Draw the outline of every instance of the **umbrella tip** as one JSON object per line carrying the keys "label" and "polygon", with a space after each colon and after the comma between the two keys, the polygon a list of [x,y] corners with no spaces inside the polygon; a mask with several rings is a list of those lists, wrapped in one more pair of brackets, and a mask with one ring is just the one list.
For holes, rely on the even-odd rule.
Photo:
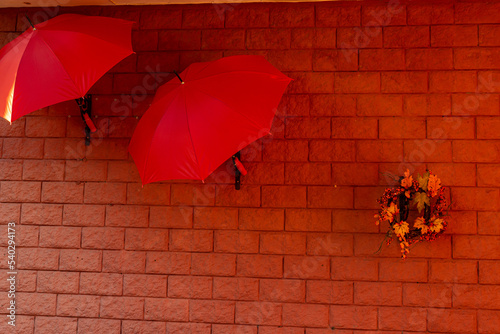
{"label": "umbrella tip", "polygon": [[36,29],[32,22],[26,13],[25,16],[28,21],[33,29],[33,30],[37,30]]}

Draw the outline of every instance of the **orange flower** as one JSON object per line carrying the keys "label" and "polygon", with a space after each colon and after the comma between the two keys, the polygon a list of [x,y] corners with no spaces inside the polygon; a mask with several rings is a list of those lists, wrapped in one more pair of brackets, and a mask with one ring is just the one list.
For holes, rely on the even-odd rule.
{"label": "orange flower", "polygon": [[441,183],[440,179],[436,176],[431,174],[429,177],[427,188],[429,193],[431,197],[436,196],[438,191],[441,187]]}

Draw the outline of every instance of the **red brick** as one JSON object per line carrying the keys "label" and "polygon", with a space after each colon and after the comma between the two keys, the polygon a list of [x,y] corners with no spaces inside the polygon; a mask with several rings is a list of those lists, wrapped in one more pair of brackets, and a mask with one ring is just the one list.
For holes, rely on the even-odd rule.
{"label": "red brick", "polygon": [[170,231],[170,239],[169,250],[174,251],[201,252],[209,252],[213,250],[213,231],[197,230],[183,230],[175,229]]}
{"label": "red brick", "polygon": [[330,120],[326,118],[309,118],[301,117],[299,118],[291,118],[287,120],[286,127],[286,138],[330,138]]}
{"label": "red brick", "polygon": [[207,254],[199,253],[192,253],[191,274],[194,275],[206,275],[227,276],[231,276],[235,275],[236,271],[236,255],[228,254],[217,254],[211,253]]}
{"label": "red brick", "polygon": [[377,26],[406,25],[406,7],[398,3],[390,3],[386,5],[366,5],[362,6],[362,25],[371,27],[373,26]]}
{"label": "red brick", "polygon": [[212,278],[208,277],[179,276],[178,276],[170,276],[168,280],[168,296],[175,298],[185,298],[204,299],[208,299],[212,298]]}
{"label": "red brick", "polygon": [[380,73],[372,72],[361,72],[355,73],[343,72],[335,73],[335,93],[376,93],[380,92]]}
{"label": "red brick", "polygon": [[427,260],[406,259],[404,262],[399,259],[381,259],[379,263],[379,281],[392,281],[415,282],[427,282],[427,276],[428,267]]}
{"label": "red brick", "polygon": [[353,303],[353,286],[351,282],[342,282],[320,281],[307,281],[307,290],[306,294],[308,303],[321,303],[336,304]]}
{"label": "red brick", "polygon": [[499,170],[500,165],[478,165],[477,170],[478,173],[477,178],[477,182],[478,186],[494,187],[498,187],[500,184],[499,174],[500,168]]}
{"label": "red brick", "polygon": [[272,255],[245,255],[239,254],[237,260],[237,275],[247,277],[260,277],[279,278],[283,276],[283,263],[282,256]]}
{"label": "red brick", "polygon": [[132,31],[132,39],[133,49],[137,51],[154,51],[158,49],[158,31]]}
{"label": "red brick", "polygon": [[249,163],[251,162],[243,164],[247,170],[249,172],[243,181],[246,184],[257,184],[261,185],[268,184],[283,184],[284,180],[284,163]]}
{"label": "red brick", "polygon": [[184,8],[182,12],[182,29],[195,28],[220,28],[224,27],[224,16],[228,14],[233,8],[231,7],[227,8],[223,6],[220,10],[219,8],[214,6],[213,9],[215,10],[208,10],[195,8],[191,9]]}
{"label": "red brick", "polygon": [[88,146],[86,150],[86,155],[87,159],[125,160],[128,156],[128,149],[129,139],[104,139],[99,145]]}
{"label": "red brick", "polygon": [[127,193],[126,189],[127,185],[124,183],[85,183],[85,195],[84,199],[85,203],[98,204],[124,204],[127,199]]}
{"label": "red brick", "polygon": [[499,284],[500,280],[500,264],[496,261],[479,261],[479,283],[484,284]]}
{"label": "red brick", "polygon": [[[35,140],[40,141],[40,151],[39,158],[43,157],[46,159],[82,159],[85,157],[86,147],[83,140],[80,138],[47,138],[43,145],[43,139],[37,139]],[[23,148],[29,152],[30,148]],[[7,145],[7,139],[5,139],[5,145]],[[32,142],[32,146],[36,143]],[[4,159],[5,157],[5,149],[4,151]],[[36,139],[29,140],[33,141]],[[33,158],[38,158],[34,156]]]}
{"label": "red brick", "polygon": [[[54,161],[32,160],[25,160],[23,164],[22,173],[22,178],[25,180],[38,180],[43,181],[47,180],[56,181],[62,181],[64,177],[64,161]],[[11,173],[15,171],[17,166],[11,163],[9,169]],[[8,176],[2,179],[9,179]]]}
{"label": "red brick", "polygon": [[[375,164],[370,164],[362,163],[364,164],[354,163],[332,163],[332,180],[335,185],[374,185],[378,183],[378,166]],[[336,188],[337,191],[341,192],[345,191],[347,194],[348,188],[339,187],[341,188]],[[343,199],[341,195],[339,199]],[[349,194],[353,194],[350,191]]]}
{"label": "red brick", "polygon": [[322,231],[327,232],[331,231],[331,211],[323,209],[287,209],[286,214],[285,230],[290,231]]}
{"label": "red brick", "polygon": [[287,303],[283,305],[283,325],[295,326],[316,327],[328,327],[328,306],[324,305],[293,304]]}
{"label": "red brick", "polygon": [[[35,292],[37,283],[37,271],[17,271],[17,276],[15,279],[16,291],[21,292]],[[10,291],[11,282],[6,279],[0,285],[0,289],[3,291]],[[6,270],[2,270],[2,275],[7,278],[9,278],[8,269]]]}
{"label": "red brick", "polygon": [[315,256],[284,256],[284,272],[283,277],[286,278],[291,279],[295,278],[300,279],[327,279],[330,277],[329,258],[327,257]]}
{"label": "red brick", "polygon": [[26,119],[26,137],[64,137],[66,130],[66,123],[67,117],[30,117]]}
{"label": "red brick", "polygon": [[103,272],[135,273],[142,273],[145,271],[146,255],[144,252],[115,251],[114,251],[103,251]]}
{"label": "red brick", "polygon": [[453,246],[453,250],[454,258],[483,259],[500,259],[500,237],[496,236],[467,236],[457,235],[454,239]]}
{"label": "red brick", "polygon": [[132,297],[116,297],[103,296],[101,299],[100,313],[100,317],[106,318],[127,319],[142,319],[145,313],[144,308],[144,299],[140,298]]}
{"label": "red brick", "polygon": [[477,316],[478,326],[478,332],[483,333],[494,334],[500,326],[500,311],[482,310],[478,310]]}
{"label": "red brick", "polygon": [[52,270],[57,270],[59,266],[59,250],[51,249],[27,248],[20,248],[18,251],[18,258],[17,269]]}
{"label": "red brick", "polygon": [[[363,116],[398,116],[402,114],[402,106],[403,108],[402,96],[394,95],[387,95],[359,95],[357,100],[358,106],[358,115]],[[375,131],[377,126],[372,126]],[[377,138],[375,137],[369,136],[371,137],[366,138]],[[334,120],[333,123],[334,125],[336,120]]]}
{"label": "red brick", "polygon": [[[449,26],[435,26],[431,27],[431,44],[433,47],[466,46],[474,46],[478,45],[478,32],[476,26],[469,26],[451,25]],[[462,49],[456,49],[457,51]]]}
{"label": "red brick", "polygon": [[105,206],[91,205],[76,205],[68,204],[64,205],[63,216],[63,225],[80,226],[104,226]]}
{"label": "red brick", "polygon": [[167,293],[167,276],[151,275],[125,275],[123,282],[123,295],[134,296],[157,297],[166,297]]}
{"label": "red brick", "polygon": [[408,115],[417,116],[426,116],[430,115],[443,116],[451,114],[451,95],[441,95],[437,94],[427,95],[413,94],[404,96],[404,114]]}
{"label": "red brick", "polygon": [[[195,62],[200,62],[213,61],[219,59],[223,57],[223,53],[228,53],[221,51],[185,51],[180,54],[180,60],[178,60],[180,63],[180,68],[185,68],[191,64]],[[169,66],[173,69],[170,70],[172,71],[178,66],[174,64],[176,63],[174,58],[170,63],[165,64],[166,67]],[[144,64],[147,64],[147,58]],[[145,104],[145,108],[149,107]],[[161,58],[158,60],[161,61]]]}
{"label": "red brick", "polygon": [[79,182],[44,182],[42,186],[42,201],[49,203],[82,203],[84,199],[84,184]]}
{"label": "red brick", "polygon": [[269,50],[266,55],[267,60],[273,65],[283,71],[308,71],[312,70],[314,61],[315,70],[321,71],[327,69],[321,67],[322,64],[316,68],[316,55],[313,56],[313,51],[307,50]]}
{"label": "red brick", "polygon": [[273,325],[280,325],[281,323],[282,310],[281,305],[273,303],[261,302],[236,302],[235,318],[235,322],[241,324]]}
{"label": "red brick", "polygon": [[120,228],[113,228],[91,227],[86,227],[82,229],[82,248],[103,249],[123,249],[124,245],[124,229]]}
{"label": "red brick", "polygon": [[[452,145],[451,141],[425,139],[423,140],[409,140],[404,142],[404,153],[405,161],[408,161],[417,164],[425,162],[452,162]],[[453,147],[453,154],[455,154],[455,147]]]}
{"label": "red brick", "polygon": [[316,94],[311,96],[311,104],[310,111],[311,115],[316,116],[356,116],[356,97],[348,95],[336,95]]}
{"label": "red brick", "polygon": [[431,72],[429,79],[429,90],[432,92],[472,92],[476,91],[477,81],[475,72],[467,71],[450,71],[446,72]]}
{"label": "red brick", "polygon": [[[7,224],[11,222],[19,223],[21,218],[21,204],[13,204],[3,203],[0,207],[0,224]],[[36,217],[36,212],[35,215]]]}
{"label": "red brick", "polygon": [[189,320],[193,322],[225,323],[233,323],[235,315],[235,303],[228,301],[202,300],[191,300],[189,307]]}
{"label": "red brick", "polygon": [[428,47],[430,43],[430,34],[429,27],[423,26],[409,26],[405,27],[383,27],[384,39],[384,47],[389,48],[401,48],[424,47]]}
{"label": "red brick", "polygon": [[246,45],[247,49],[287,49],[290,47],[291,37],[291,31],[288,29],[248,29],[246,35]]}
{"label": "red brick", "polygon": [[430,70],[453,69],[453,54],[452,49],[407,49],[406,52],[406,68],[410,70]]}
{"label": "red brick", "polygon": [[468,209],[484,211],[490,210],[494,210],[499,208],[498,200],[500,199],[498,189],[490,188],[452,188],[453,208],[455,209],[462,210],[466,210]]}
{"label": "red brick", "polygon": [[16,293],[16,314],[29,315],[36,315],[37,317],[45,315],[56,316],[56,294],[36,293]]}
{"label": "red brick", "polygon": [[57,299],[57,315],[60,316],[87,317],[99,317],[99,312],[100,296],[70,295],[59,295]]}
{"label": "red brick", "polygon": [[151,207],[149,214],[149,227],[170,228],[191,228],[193,224],[193,209],[186,207]]}
{"label": "red brick", "polygon": [[[203,30],[201,34],[201,48],[205,50],[224,50],[231,49],[229,50],[245,49],[245,30],[241,29],[218,29],[216,30]],[[184,42],[185,37],[181,36],[180,40]],[[189,38],[194,40],[193,36]],[[198,36],[198,44],[200,38]],[[194,50],[194,47],[189,47]],[[168,42],[171,39],[167,39]]]}
{"label": "red brick", "polygon": [[337,328],[345,328],[368,329],[377,329],[377,308],[370,306],[343,306],[331,305],[330,308],[330,326]]}
{"label": "red brick", "polygon": [[232,253],[259,253],[259,234],[255,232],[233,231],[215,231],[214,248],[215,252]]}
{"label": "red brick", "polygon": [[305,254],[306,250],[306,237],[304,234],[296,233],[290,233],[277,232],[273,233],[260,233],[260,252],[264,254],[290,254],[301,255]]}
{"label": "red brick", "polygon": [[342,256],[347,256],[352,255],[353,251],[353,239],[351,235],[347,234],[316,234],[307,234],[307,255],[319,255]]}
{"label": "red brick", "polygon": [[403,304],[409,306],[432,307],[452,307],[452,286],[443,284],[427,284],[409,283],[403,285]]}
{"label": "red brick", "polygon": [[[383,72],[381,78],[381,88],[382,92],[387,93],[420,93],[427,92],[428,88],[428,76],[426,72]],[[443,73],[441,72],[435,72],[438,73]]]}
{"label": "red brick", "polygon": [[477,283],[477,278],[478,274],[477,265],[475,261],[463,261],[441,260],[434,260],[429,263],[429,282],[438,282],[447,283],[451,282],[458,283]]}
{"label": "red brick", "polygon": [[331,168],[330,164],[324,163],[287,163],[285,167],[285,183],[290,184],[300,184],[304,185],[308,184],[323,185],[327,185],[331,183]]}
{"label": "red brick", "polygon": [[473,118],[457,117],[446,117],[442,118],[429,117],[427,120],[427,138],[444,139],[473,139],[475,135],[475,123]]}
{"label": "red brick", "polygon": [[157,205],[162,205],[169,204],[170,200],[170,185],[166,184],[149,184],[141,188],[139,184],[128,184],[126,198],[127,196],[127,204],[134,204]]}
{"label": "red brick", "polygon": [[246,230],[283,230],[284,226],[284,211],[277,209],[240,209],[239,214],[240,228]]}
{"label": "red brick", "polygon": [[500,67],[498,64],[500,61],[500,48],[491,48],[483,47],[478,50],[477,48],[460,48],[456,49],[454,54],[455,58],[455,68],[460,69],[500,69]]}
{"label": "red brick", "polygon": [[5,202],[20,202],[24,203],[29,202],[40,202],[41,182],[15,181],[2,181],[0,191],[0,201]]}
{"label": "red brick", "polygon": [[61,225],[63,205],[43,204],[23,204],[21,212],[21,220],[22,224],[37,225]]}
{"label": "red brick", "polygon": [[149,208],[145,206],[136,206],[114,205],[106,206],[106,226],[121,227],[148,227]]}
{"label": "red brick", "polygon": [[81,229],[78,227],[56,226],[43,226],[40,228],[39,247],[66,248],[79,248],[80,244]]}
{"label": "red brick", "polygon": [[125,229],[125,249],[130,250],[168,250],[169,245],[169,241],[168,230],[160,229],[150,229],[146,228],[142,229],[135,228],[131,229]]}
{"label": "red brick", "polygon": [[[435,164],[428,164],[428,168],[441,179],[442,183],[451,186],[475,186],[475,179],[476,169],[473,164],[441,164],[437,163]],[[478,183],[480,171],[478,166]]]}
{"label": "red brick", "polygon": [[[0,160],[0,179],[3,180],[21,180],[23,177],[23,161],[13,160],[8,159],[10,160]],[[25,162],[30,161],[32,160],[28,160]],[[29,176],[34,176],[33,174]],[[35,175],[35,179],[37,178]]]}
{"label": "red brick", "polygon": [[123,276],[122,274],[102,273],[80,273],[80,294],[97,295],[122,295],[122,286]]}
{"label": "red brick", "polygon": [[144,10],[141,14],[140,25],[141,29],[176,29],[181,28],[182,16],[182,10],[162,9],[154,8],[156,9],[152,9]]}
{"label": "red brick", "polygon": [[[161,333],[165,333],[167,324],[163,322],[138,320],[140,321],[122,320],[122,329],[121,333],[125,334],[140,333],[146,334]],[[120,333],[120,326],[118,326],[118,330]]]}
{"label": "red brick", "polygon": [[171,204],[176,205],[194,205],[205,206],[214,205],[215,201],[215,186],[205,184],[201,185],[181,184],[173,184],[171,187]]}
{"label": "red brick", "polygon": [[54,328],[57,328],[58,332],[65,333],[76,333],[77,329],[77,318],[53,317],[42,317],[36,316],[36,333],[44,334],[48,334],[53,332]]}
{"label": "red brick", "polygon": [[500,9],[500,4],[494,3],[460,3],[455,6],[455,23],[500,23],[500,18],[496,14]]}
{"label": "red brick", "polygon": [[402,283],[373,282],[354,282],[354,303],[364,305],[376,305],[399,306],[402,304]]}
{"label": "red brick", "polygon": [[44,139],[34,138],[3,138],[3,152],[2,157],[5,158],[34,159],[39,159],[43,158],[44,150]]}
{"label": "red brick", "polygon": [[382,48],[382,38],[383,36],[381,27],[377,27],[371,26],[371,27],[362,29],[357,27],[355,28],[337,28],[337,46],[342,49],[342,51],[346,56],[352,54],[350,53],[356,52],[355,49],[372,48]]}
{"label": "red brick", "polygon": [[476,333],[476,311],[470,310],[442,309],[428,309],[427,318],[427,329],[432,332],[449,332],[472,333]]}
{"label": "red brick", "polygon": [[70,293],[77,294],[79,291],[79,279],[80,273],[74,272],[67,272],[45,271],[39,271],[37,277],[37,292],[58,293]]}
{"label": "red brick", "polygon": [[[452,103],[453,101],[452,110],[453,114],[462,116],[475,115],[498,115],[500,111],[499,108],[499,103],[500,99],[498,95],[488,94],[479,94],[452,94]],[[482,135],[479,132],[478,136]]]}
{"label": "red brick", "polygon": [[132,182],[139,182],[140,180],[139,173],[134,163],[133,162],[119,161],[108,161],[108,174],[107,181]]}
{"label": "red brick", "polygon": [[[365,139],[373,139],[377,138],[377,120],[372,118],[339,118],[334,119],[332,123],[332,131],[331,138],[352,139],[356,138]],[[337,147],[333,149],[335,161],[347,160],[345,157],[354,156],[354,142],[342,141],[335,141],[330,144]],[[361,108],[359,112],[362,112]],[[314,142],[318,144],[318,141]]]}
{"label": "red brick", "polygon": [[262,300],[280,302],[305,302],[305,282],[298,280],[268,279],[264,279],[260,281],[260,291],[259,295]]}
{"label": "red brick", "polygon": [[500,122],[498,119],[488,118],[478,118],[480,117],[476,118],[477,124],[477,138],[480,139],[500,139],[500,135],[498,133],[498,129],[500,126]]}
{"label": "red brick", "polygon": [[453,213],[450,212],[450,217],[447,218],[448,225],[446,233],[453,234],[476,234],[477,232],[478,218],[477,220],[478,213],[471,211],[458,211]]}
{"label": "red brick", "polygon": [[284,95],[282,98],[278,107],[278,111],[281,111],[282,114],[292,116],[308,116],[310,107],[310,96],[305,94],[297,94],[293,95]]}
{"label": "red brick", "polygon": [[67,161],[65,171],[65,181],[106,181],[107,167],[107,161],[92,161],[90,160],[85,162],[81,161]]}
{"label": "red brick", "polygon": [[336,257],[331,259],[331,278],[334,280],[377,280],[378,276],[378,261],[375,259],[351,258],[340,257]]}
{"label": "red brick", "polygon": [[361,6],[356,5],[352,6],[340,5],[321,5],[316,7],[316,26],[321,27],[332,27],[355,26],[360,26],[361,20]]}
{"label": "red brick", "polygon": [[498,25],[480,25],[479,28],[479,45],[484,46],[500,46],[500,26]]}
{"label": "red brick", "polygon": [[357,161],[370,162],[396,162],[401,161],[403,148],[402,142],[398,140],[384,140],[372,141],[364,140],[362,141],[358,141],[356,150],[357,156]]}
{"label": "red brick", "polygon": [[[106,333],[113,334],[119,334],[121,329],[120,320],[98,319],[91,319],[79,318],[78,321],[78,334]],[[124,328],[125,331],[125,325]]]}
{"label": "red brick", "polygon": [[212,208],[208,207],[204,208],[198,207],[194,209],[194,228],[219,229],[238,229],[238,209],[226,208]]}
{"label": "red brick", "polygon": [[288,6],[284,5],[279,7],[271,7],[269,14],[270,14],[270,27],[313,27],[315,19],[315,9],[312,5]]}
{"label": "red brick", "polygon": [[234,333],[241,334],[257,334],[257,329],[261,327],[260,326],[238,325],[227,325],[216,324],[212,325],[212,333],[215,334],[230,334]]}
{"label": "red brick", "polygon": [[225,12],[225,27],[230,28],[254,28],[269,27],[269,8],[264,6],[252,7],[248,7],[234,6]]}
{"label": "red brick", "polygon": [[219,299],[240,300],[257,300],[259,292],[259,280],[252,278],[245,278],[223,277],[214,277],[213,288],[213,298]]}
{"label": "red brick", "polygon": [[262,186],[262,207],[306,207],[306,188],[299,186]]}
{"label": "red brick", "polygon": [[388,257],[400,257],[401,255],[399,244],[397,242],[393,242],[389,245],[385,244],[384,240],[385,238],[385,234],[356,234],[354,237],[354,245],[355,255],[371,256]]}
{"label": "red brick", "polygon": [[78,250],[62,249],[60,255],[60,260],[59,269],[62,270],[85,271],[100,271],[101,269],[102,255],[101,251],[93,250]]}
{"label": "red brick", "polygon": [[260,187],[256,186],[247,186],[243,187],[239,190],[235,190],[234,185],[228,186],[223,185],[219,186],[219,184],[216,188],[216,206],[233,206],[252,207],[256,207],[260,206]]}
{"label": "red brick", "polygon": [[454,22],[454,9],[453,4],[417,4],[415,5],[407,6],[407,20],[409,25],[449,24]]}
{"label": "red brick", "polygon": [[313,61],[312,65],[314,71],[354,71],[358,69],[358,54],[354,52],[347,53],[339,50],[315,50],[313,56]]}
{"label": "red brick", "polygon": [[417,331],[425,331],[427,326],[426,321],[426,317],[427,313],[425,309],[419,308],[386,307],[384,308],[379,308],[379,327],[380,329],[404,331],[404,330]]}
{"label": "red brick", "polygon": [[500,235],[500,227],[499,225],[495,223],[498,219],[500,214],[495,212],[479,212],[477,213],[478,219],[478,233],[481,234],[487,234]]}
{"label": "red brick", "polygon": [[330,49],[335,48],[336,42],[336,29],[332,28],[301,28],[297,29],[293,29],[291,32],[291,49]]}
{"label": "red brick", "polygon": [[348,187],[338,187],[308,186],[308,207],[313,208],[353,208],[353,192],[352,188]]}
{"label": "red brick", "polygon": [[159,32],[159,37],[158,50],[199,50],[201,47],[201,37],[202,35],[200,30],[164,30]]}
{"label": "red brick", "polygon": [[398,49],[368,49],[364,50],[359,50],[359,66],[360,70],[405,70],[405,54],[404,50]]}
{"label": "red brick", "polygon": [[421,138],[425,138],[427,133],[432,133],[430,132],[426,132],[426,120],[421,118],[398,118],[388,117],[379,120],[379,139],[400,139]]}
{"label": "red brick", "polygon": [[293,94],[314,93],[334,93],[334,74],[330,72],[291,72],[287,74],[294,80],[289,84],[288,92]]}

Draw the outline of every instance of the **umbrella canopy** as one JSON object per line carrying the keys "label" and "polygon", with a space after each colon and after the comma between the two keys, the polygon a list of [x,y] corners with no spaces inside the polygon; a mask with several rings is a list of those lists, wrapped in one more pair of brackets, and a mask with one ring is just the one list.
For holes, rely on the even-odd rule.
{"label": "umbrella canopy", "polygon": [[274,115],[282,95],[291,80],[266,61],[263,56],[233,56],[210,62],[192,64],[176,78],[168,82],[159,88],[150,108],[146,112],[137,126],[130,143],[129,150],[138,168],[143,184],[164,180],[177,179],[204,179],[231,156],[247,145],[269,133]]}
{"label": "umbrella canopy", "polygon": [[95,17],[72,14],[64,14],[39,24],[27,30],[20,36],[8,44],[0,52],[0,72],[2,76],[0,83],[0,115],[9,121],[13,121],[33,111],[61,102],[84,97],[93,84],[110,69],[123,59],[133,53],[131,39],[131,30],[133,22],[103,17]]}

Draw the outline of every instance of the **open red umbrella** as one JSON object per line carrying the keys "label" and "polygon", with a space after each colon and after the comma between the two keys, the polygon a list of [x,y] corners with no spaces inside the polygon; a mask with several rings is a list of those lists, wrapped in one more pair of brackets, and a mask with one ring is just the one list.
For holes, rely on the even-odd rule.
{"label": "open red umbrella", "polygon": [[131,39],[131,30],[133,22],[111,18],[87,16],[72,14],[64,14],[27,29],[23,34],[5,46],[0,52],[0,71],[2,79],[0,83],[0,116],[11,122],[33,111],[61,102],[73,99],[77,99],[89,127],[94,127],[89,117],[87,92],[98,79],[121,60],[133,53]]}
{"label": "open red umbrella", "polygon": [[[150,108],[146,112],[137,126],[130,143],[129,150],[138,168],[143,184],[164,180],[177,179],[204,179],[225,161],[247,145],[269,133],[275,112],[283,93],[291,80],[266,61],[263,56],[233,56],[210,62],[192,64],[179,75],[159,88]],[[235,159],[235,164],[241,164]]]}

